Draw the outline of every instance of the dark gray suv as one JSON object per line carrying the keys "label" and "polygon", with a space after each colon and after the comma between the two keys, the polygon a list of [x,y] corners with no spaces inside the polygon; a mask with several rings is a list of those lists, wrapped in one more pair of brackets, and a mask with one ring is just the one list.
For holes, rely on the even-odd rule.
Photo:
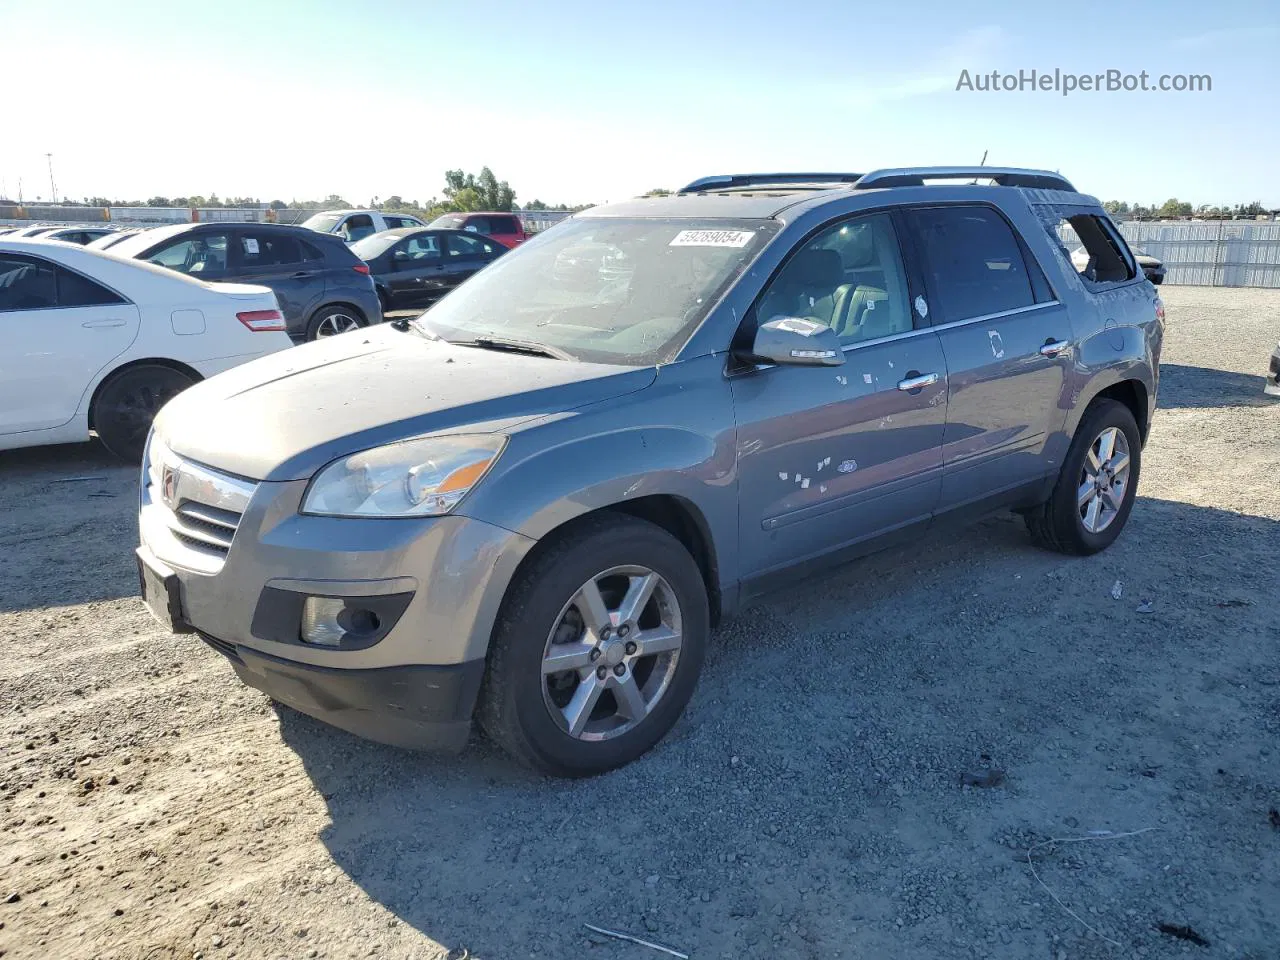
{"label": "dark gray suv", "polygon": [[340,238],[290,225],[235,222],[214,222],[157,228],[140,232],[110,247],[111,255],[146,260],[206,281],[251,283],[269,287],[276,295],[290,335],[296,342],[316,340],[382,321],[382,308],[369,268]]}
{"label": "dark gray suv", "polygon": [[[241,679],[278,700],[358,734],[405,746],[461,746],[474,718],[515,757],[557,775],[591,775],[635,759],[664,737],[694,692],[710,628],[783,573],[829,566],[947,517],[1017,509],[1039,543],[1077,555],[1102,550],[1119,535],[1133,506],[1143,447],[1156,402],[1164,307],[1100,204],[1052,172],[988,168],[920,168],[856,174],[785,174],[708,177],[673,195],[590,209],[504,256],[419,318],[263,359],[191,387],[159,413],[143,466],[138,559],[145,602],[174,631],[194,631],[230,660]],[[1059,238],[1067,223],[1090,255],[1081,272]]]}

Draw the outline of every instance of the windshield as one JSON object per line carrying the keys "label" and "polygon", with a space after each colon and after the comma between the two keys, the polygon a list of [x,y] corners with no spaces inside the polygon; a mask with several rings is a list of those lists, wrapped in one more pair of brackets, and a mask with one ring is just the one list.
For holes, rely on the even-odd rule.
{"label": "windshield", "polygon": [[302,222],[301,226],[318,232],[327,233],[331,232],[342,218],[342,214],[328,213],[320,213],[312,216]]}
{"label": "windshield", "polygon": [[438,229],[443,228],[457,228],[461,226],[466,218],[464,214],[447,214],[439,217],[432,221],[428,226]]}
{"label": "windshield", "polygon": [[383,233],[381,234],[373,234],[349,245],[349,249],[357,256],[363,260],[371,260],[379,256],[394,244],[403,239],[401,235]]}
{"label": "windshield", "polygon": [[642,366],[670,361],[684,344],[711,307],[776,231],[777,223],[761,220],[694,220],[585,218],[568,221],[496,260],[452,292],[416,322],[429,334],[453,341],[497,338],[547,346],[584,361]]}

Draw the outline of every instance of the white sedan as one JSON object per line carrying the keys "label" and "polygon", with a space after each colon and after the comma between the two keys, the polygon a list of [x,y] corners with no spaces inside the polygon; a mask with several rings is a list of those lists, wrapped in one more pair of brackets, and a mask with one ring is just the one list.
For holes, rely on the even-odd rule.
{"label": "white sedan", "polygon": [[262,286],[205,282],[140,261],[122,259],[62,242],[0,238],[0,406],[0,449],[88,440],[93,430],[108,449],[123,458],[139,459],[152,418],[165,402],[194,382],[291,345],[274,292]]}

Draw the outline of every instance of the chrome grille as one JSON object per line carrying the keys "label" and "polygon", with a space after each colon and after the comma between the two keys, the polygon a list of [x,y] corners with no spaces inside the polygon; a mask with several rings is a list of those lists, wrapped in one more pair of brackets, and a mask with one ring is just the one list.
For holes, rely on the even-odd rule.
{"label": "chrome grille", "polygon": [[256,488],[254,483],[181,458],[154,439],[148,449],[143,471],[142,507],[144,533],[148,526],[163,528],[162,536],[148,544],[160,558],[203,572],[217,572],[230,549],[243,514]]}

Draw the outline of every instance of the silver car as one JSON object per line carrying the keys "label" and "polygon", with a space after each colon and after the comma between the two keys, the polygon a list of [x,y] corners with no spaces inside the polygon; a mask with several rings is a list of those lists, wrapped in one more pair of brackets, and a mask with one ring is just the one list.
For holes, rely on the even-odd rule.
{"label": "silver car", "polygon": [[[634,760],[666,735],[694,693],[710,629],[781,575],[820,570],[946,519],[1008,508],[1022,512],[1033,537],[1048,548],[1085,555],[1109,546],[1131,511],[1157,388],[1164,308],[1101,206],[1055,173],[999,168],[915,168],[862,174],[765,174],[703,178],[676,195],[590,209],[503,257],[417,319],[354,332],[255,362],[196,385],[168,404],[157,418],[143,465],[138,562],[145,602],[168,628],[194,633],[227,657],[243,681],[292,707],[369,738],[412,747],[462,747],[475,720],[517,759],[557,775],[590,775]],[[1055,232],[1065,220],[1091,251],[1089,275],[1078,273]],[[627,271],[563,270],[584,249],[608,249]]]}

